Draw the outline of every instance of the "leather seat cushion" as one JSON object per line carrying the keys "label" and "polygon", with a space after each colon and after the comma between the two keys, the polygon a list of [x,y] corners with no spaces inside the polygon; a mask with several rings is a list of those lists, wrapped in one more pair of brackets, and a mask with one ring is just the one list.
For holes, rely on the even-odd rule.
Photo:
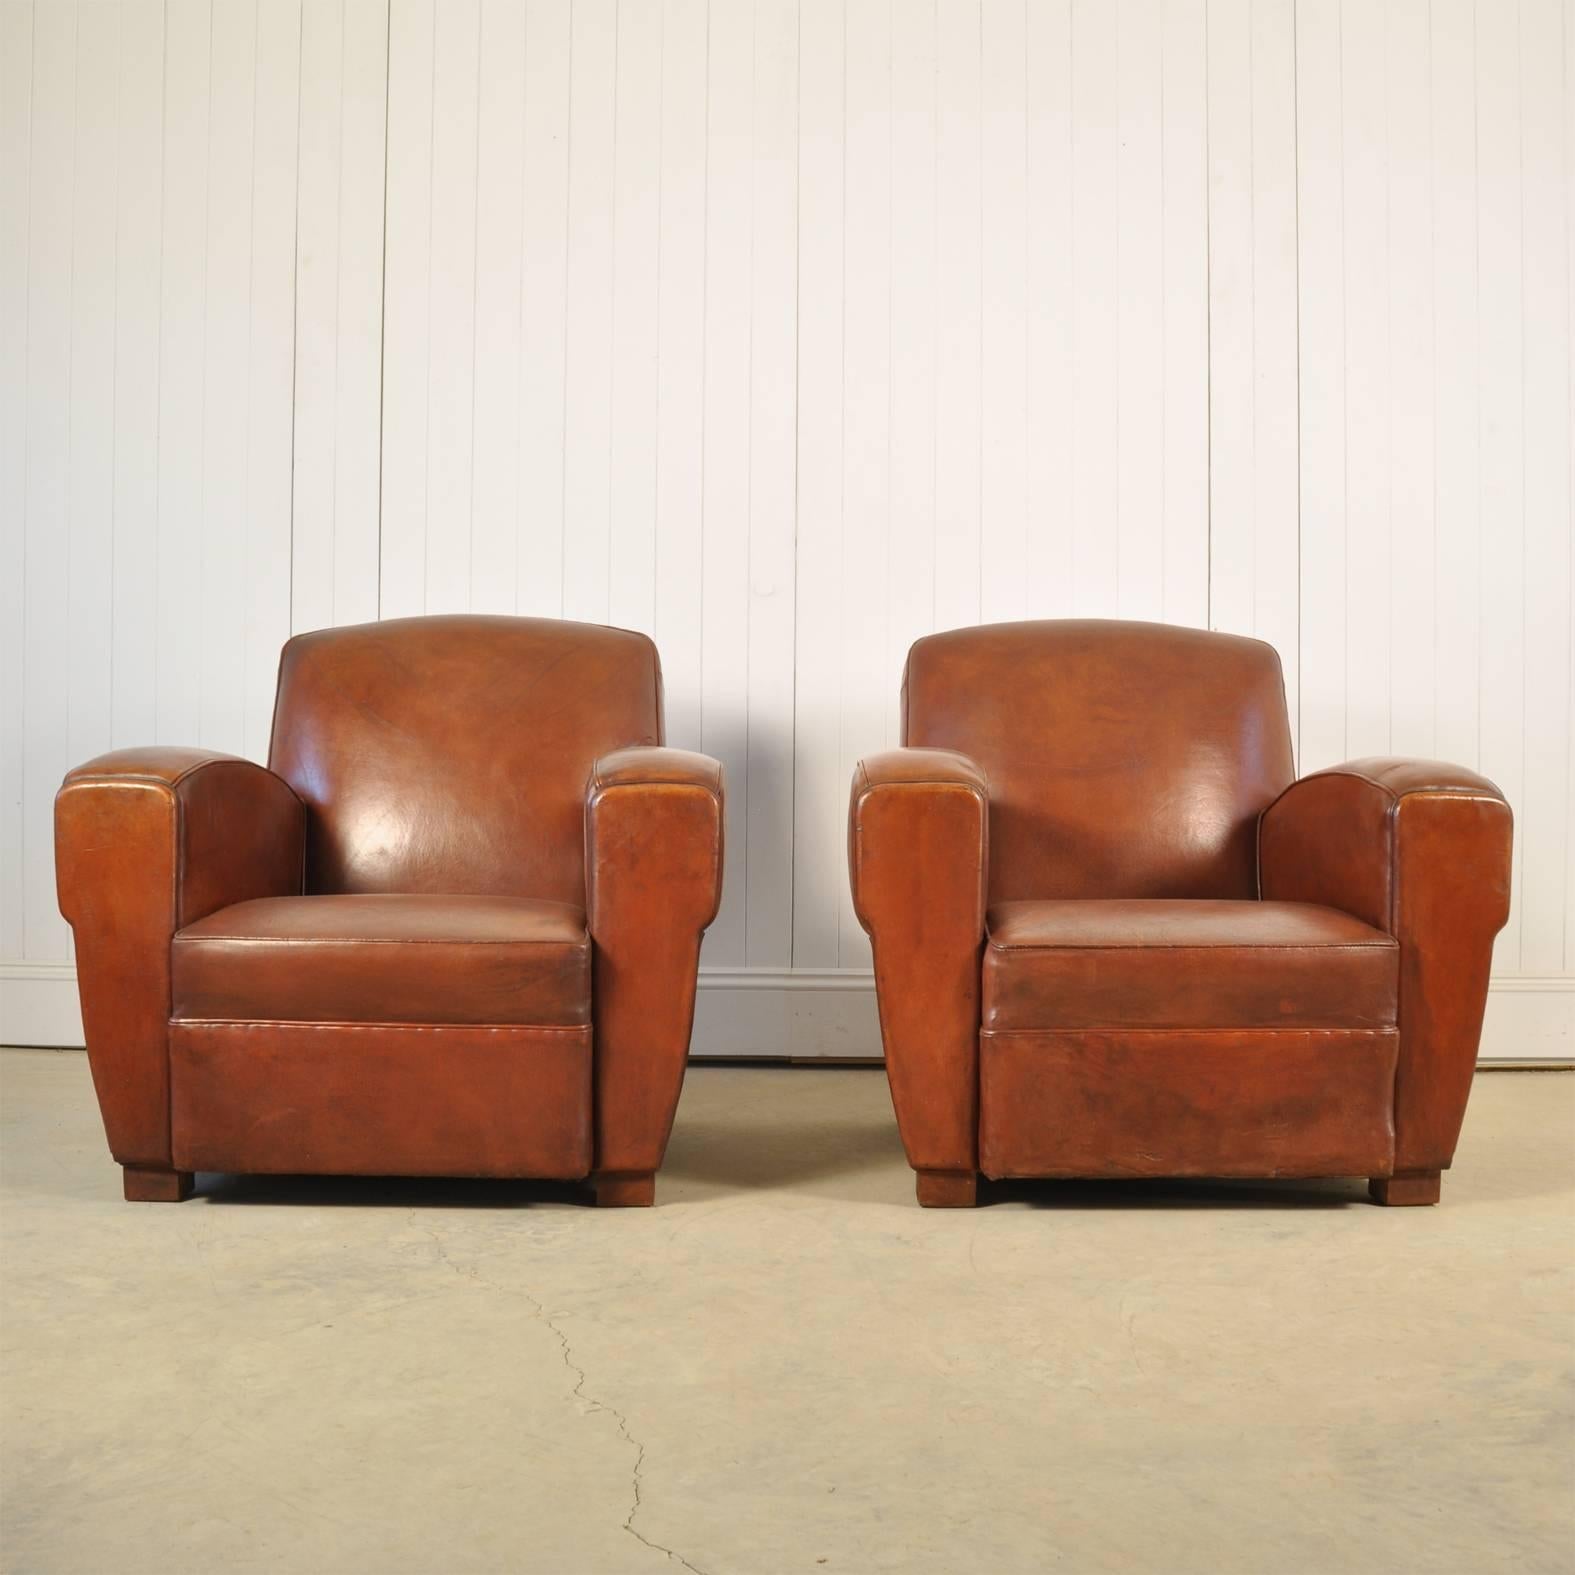
{"label": "leather seat cushion", "polygon": [[1143,1028],[1385,1028],[1397,1023],[1398,945],[1392,937],[1332,908],[1296,903],[1254,901],[1128,899],[1005,902],[991,908],[987,917],[988,943],[983,968],[983,1026],[985,1030]]}
{"label": "leather seat cushion", "polygon": [[172,946],[173,1017],[184,1020],[355,1023],[581,1026],[591,1022],[591,945],[581,909],[563,903],[499,896],[343,894],[259,899],[223,908],[176,933]]}

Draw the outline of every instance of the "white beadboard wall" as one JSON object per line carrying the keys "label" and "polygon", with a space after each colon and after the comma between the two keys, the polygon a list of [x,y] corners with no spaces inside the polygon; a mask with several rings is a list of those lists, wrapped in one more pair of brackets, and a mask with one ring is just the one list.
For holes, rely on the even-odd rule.
{"label": "white beadboard wall", "polygon": [[653,632],[665,657],[672,739],[722,757],[731,783],[725,909],[707,944],[697,1049],[732,1054],[866,1055],[878,1050],[866,946],[846,899],[843,813],[854,758],[893,741],[902,651],[921,632],[982,620],[1079,614],[1158,618],[1262,635],[1282,652],[1303,770],[1366,753],[1440,755],[1487,771],[1514,803],[1518,830],[1513,917],[1498,946],[1485,1054],[1505,1059],[1575,1054],[1575,839],[1572,824],[1571,305],[1575,289],[1575,4],[1561,0],[559,0],[0,0],[0,684],[4,737],[0,846],[0,1040],[78,1042],[69,934],[55,910],[50,800],[67,765],[106,748],[156,740],[264,752],[277,649],[292,629],[459,608],[613,621]]}

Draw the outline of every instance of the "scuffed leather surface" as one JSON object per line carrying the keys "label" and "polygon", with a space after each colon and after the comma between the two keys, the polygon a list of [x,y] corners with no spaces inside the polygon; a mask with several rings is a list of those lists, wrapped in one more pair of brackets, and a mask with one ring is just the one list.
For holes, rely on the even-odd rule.
{"label": "scuffed leather surface", "polygon": [[271,1173],[580,1178],[588,1173],[591,1153],[591,1029],[572,1028],[177,1022],[171,1026],[173,1159],[179,1169]]}
{"label": "scuffed leather surface", "polygon": [[662,742],[659,662],[654,645],[642,634],[566,621],[461,615],[398,620],[298,635],[282,655],[270,763],[310,807],[306,891],[498,894],[548,899],[584,906],[585,882],[581,821],[586,781],[597,758],[623,746]]}
{"label": "scuffed leather surface", "polygon": [[992,906],[987,917],[988,944],[983,967],[983,1024],[985,1028],[1366,1028],[1393,1027],[1396,1017],[1399,949],[1391,936],[1331,907],[1260,901],[1117,899],[1105,901],[1022,901]]}
{"label": "scuffed leather surface", "polygon": [[[700,937],[720,901],[722,773],[714,760],[662,748],[662,694],[656,650],[642,634],[552,620],[439,616],[314,633],[291,640],[282,657],[271,756],[276,771],[198,750],[124,750],[68,777],[56,816],[62,910],[77,929],[85,1022],[106,1128],[117,1160],[145,1168],[585,1176],[599,1144],[605,1169],[638,1177],[660,1165],[687,1057]],[[593,1074],[601,1121],[592,1128]]]}
{"label": "scuffed leather surface", "polygon": [[657,1170],[664,1154],[689,1052],[701,938],[721,902],[724,814],[722,767],[710,757],[675,749],[650,747],[615,750],[593,764],[583,790],[583,838],[587,918],[593,945],[595,1052],[595,1169],[605,1175]]}
{"label": "scuffed leather surface", "polygon": [[176,933],[171,950],[174,1018],[324,1022],[579,1026],[591,1022],[591,949],[582,911],[569,905],[518,898],[395,894],[342,894],[262,899],[224,908]]}
{"label": "scuffed leather surface", "polygon": [[980,955],[984,938],[986,884],[990,862],[990,786],[976,763],[950,750],[907,748],[866,757],[854,772],[849,813],[849,864],[855,914],[871,938],[886,1068],[905,1150],[915,1170],[972,1171],[976,1168],[978,1120],[977,1067],[980,1008]]}
{"label": "scuffed leather surface", "polygon": [[986,1032],[981,1041],[981,1169],[990,1177],[1300,1177],[1390,1174],[1395,1165],[1391,1104],[1397,1044],[1396,1030],[1174,1030]]}
{"label": "scuffed leather surface", "polygon": [[1450,1165],[1470,1092],[1488,986],[1493,938],[1508,920],[1513,816],[1496,786],[1474,772],[1437,762],[1369,757],[1311,775],[1292,786],[1263,816],[1259,834],[1263,897],[1324,903],[1346,910],[1393,935],[1400,944],[1400,1042],[1395,1085],[1396,1171],[1438,1170]]}
{"label": "scuffed leather surface", "polygon": [[[1193,630],[1128,623],[1074,621],[986,626],[929,636],[911,649],[903,685],[903,750],[855,776],[851,855],[856,912],[872,936],[888,1070],[909,1160],[922,1172],[970,1169],[976,1095],[989,1174],[1387,1175],[1448,1165],[1474,1068],[1493,939],[1508,913],[1510,817],[1497,790],[1478,775],[1435,762],[1365,759],[1292,785],[1291,745],[1277,656],[1262,643]],[[993,943],[980,965],[985,911],[974,887],[988,885]],[[975,825],[960,807],[973,794]]]}
{"label": "scuffed leather surface", "polygon": [[55,803],[57,885],[61,911],[75,933],[79,991],[90,1064],[111,1153],[122,1165],[169,1166],[171,1157],[167,1028],[171,1005],[170,944],[174,931],[220,907],[250,898],[299,893],[302,875],[304,808],[285,782],[251,762],[206,750],[151,748],[106,753],[69,773]]}
{"label": "scuffed leather surface", "polygon": [[1256,894],[1255,832],[1258,815],[1293,778],[1291,743],[1278,656],[1262,642],[1204,631],[1136,622],[1068,620],[989,625],[937,634],[918,641],[909,652],[903,692],[903,743],[958,751],[975,761],[990,783],[990,899],[1161,897],[1250,898]]}

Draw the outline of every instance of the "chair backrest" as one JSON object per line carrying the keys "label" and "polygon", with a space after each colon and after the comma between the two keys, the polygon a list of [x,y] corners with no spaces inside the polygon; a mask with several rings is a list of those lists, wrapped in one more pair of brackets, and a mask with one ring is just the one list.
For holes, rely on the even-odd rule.
{"label": "chair backrest", "polygon": [[990,625],[938,634],[918,641],[910,650],[903,685],[903,742],[952,749],[974,758],[990,781],[990,900],[1141,897],[1247,898],[1257,895],[1256,820],[1293,777],[1292,751],[1279,657],[1260,641],[1180,627],[1134,622],[1068,620]]}
{"label": "chair backrest", "polygon": [[660,669],[655,645],[642,634],[573,622],[490,616],[432,616],[318,631],[292,638],[282,654],[269,763],[308,805],[306,892],[395,892],[517,895],[580,904],[584,902],[583,808],[590,767],[601,754],[622,747],[663,741]]}

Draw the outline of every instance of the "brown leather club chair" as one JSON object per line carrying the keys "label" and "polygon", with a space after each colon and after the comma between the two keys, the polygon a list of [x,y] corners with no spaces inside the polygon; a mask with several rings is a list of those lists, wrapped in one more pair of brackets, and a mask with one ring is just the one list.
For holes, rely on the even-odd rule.
{"label": "brown leather club chair", "polygon": [[180,1200],[194,1171],[587,1178],[601,1204],[651,1204],[685,1068],[701,936],[718,908],[722,851],[722,774],[715,760],[665,747],[658,652],[638,633],[566,622],[454,615],[306,633],[283,649],[268,769],[230,756],[177,747],[114,751],[70,772],[56,802],[57,877],[62,911],[75,930],[86,1045],[110,1147],[131,1200]]}
{"label": "brown leather club chair", "polygon": [[1144,623],[1070,621],[996,625],[935,635],[912,646],[903,683],[902,748],[865,759],[855,773],[849,822],[854,909],[872,939],[882,1033],[894,1107],[923,1205],[971,1206],[985,1177],[1369,1177],[1372,1197],[1386,1204],[1435,1203],[1457,1141],[1476,1059],[1494,936],[1507,920],[1512,816],[1498,789],[1473,772],[1433,762],[1367,758],[1296,780],[1279,662],[1273,648],[1249,639]]}

